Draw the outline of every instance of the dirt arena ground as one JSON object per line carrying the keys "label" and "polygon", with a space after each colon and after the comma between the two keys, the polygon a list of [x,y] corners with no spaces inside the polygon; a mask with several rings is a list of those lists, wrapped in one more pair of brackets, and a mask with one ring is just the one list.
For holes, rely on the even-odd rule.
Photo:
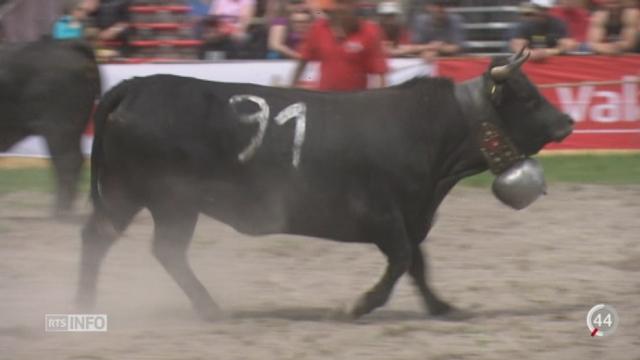
{"label": "dirt arena ground", "polygon": [[[356,322],[331,321],[331,312],[350,303],[377,280],[384,268],[384,259],[374,246],[338,243],[290,236],[246,237],[210,219],[202,217],[189,255],[195,270],[221,306],[227,318],[213,323],[200,322],[192,313],[186,298],[150,254],[151,221],[147,213],[143,213],[110,253],[103,268],[99,291],[98,312],[109,314],[108,333],[45,333],[44,313],[72,313],[77,270],[80,221],[56,224],[47,218],[50,195],[24,192],[0,195],[0,359],[356,359],[640,359],[640,187],[581,186],[553,184],[550,195],[520,213],[500,206],[487,189],[459,188],[445,201],[436,227],[425,247],[430,254],[433,284],[441,296],[474,316],[461,322],[426,317],[408,279],[401,280],[387,306]],[[615,335],[603,338],[590,338],[584,317],[591,306],[606,302],[617,308],[621,321]],[[89,208],[83,200],[79,210],[86,214]]]}

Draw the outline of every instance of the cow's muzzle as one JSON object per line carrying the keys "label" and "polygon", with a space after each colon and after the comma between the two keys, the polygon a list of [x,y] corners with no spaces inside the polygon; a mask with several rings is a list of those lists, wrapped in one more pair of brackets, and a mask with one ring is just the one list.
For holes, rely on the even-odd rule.
{"label": "cow's muzzle", "polygon": [[573,132],[574,126],[574,121],[571,117],[567,115],[562,115],[564,116],[560,119],[561,125],[558,130],[554,131],[552,135],[553,142],[562,142],[566,138]]}

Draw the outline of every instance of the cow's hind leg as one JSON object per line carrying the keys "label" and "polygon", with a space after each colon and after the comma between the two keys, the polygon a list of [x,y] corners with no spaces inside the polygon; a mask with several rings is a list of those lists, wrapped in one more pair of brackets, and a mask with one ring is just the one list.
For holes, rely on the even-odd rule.
{"label": "cow's hind leg", "polygon": [[83,162],[83,158],[80,147],[80,133],[76,132],[63,132],[57,133],[52,130],[44,134],[47,141],[52,160],[56,181],[56,199],[54,213],[55,216],[63,216],[69,213],[76,195],[78,181]]}
{"label": "cow's hind leg", "polygon": [[113,243],[126,228],[140,208],[133,205],[119,207],[109,219],[99,212],[95,210],[82,230],[82,245],[78,291],[76,300],[79,307],[84,310],[91,310],[95,305],[98,274],[102,261]]}
{"label": "cow's hind leg", "polygon": [[207,320],[215,320],[219,314],[218,307],[206,289],[194,274],[188,261],[187,250],[194,231],[198,216],[198,211],[194,209],[187,209],[172,204],[158,209],[151,209],[155,225],[154,231],[153,254],[185,293],[200,316]]}
{"label": "cow's hind leg", "polygon": [[384,275],[374,287],[361,296],[354,307],[351,311],[351,315],[356,318],[366,314],[386,303],[397,281],[409,268],[411,259],[411,249],[404,230],[401,226],[398,226],[396,231],[392,232],[391,236],[387,237],[382,241],[375,243],[386,256],[388,263]]}
{"label": "cow's hind leg", "polygon": [[428,284],[427,269],[423,252],[417,243],[412,250],[412,258],[411,265],[409,269],[409,273],[420,293],[423,299],[425,306],[432,315],[442,315],[451,311],[452,307],[448,304],[440,299],[431,289]]}

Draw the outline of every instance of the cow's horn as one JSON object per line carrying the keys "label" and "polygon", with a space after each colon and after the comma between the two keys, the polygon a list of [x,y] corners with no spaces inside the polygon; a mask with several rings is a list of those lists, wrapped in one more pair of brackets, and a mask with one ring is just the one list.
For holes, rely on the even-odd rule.
{"label": "cow's horn", "polygon": [[523,47],[518,53],[510,57],[508,64],[492,68],[490,72],[492,78],[496,81],[503,81],[507,79],[510,73],[514,70],[518,68],[529,58],[530,52]]}
{"label": "cow's horn", "polygon": [[518,52],[518,53],[511,55],[508,60],[509,63],[513,63],[519,59],[520,58],[521,58],[526,48],[526,46],[522,46]]}

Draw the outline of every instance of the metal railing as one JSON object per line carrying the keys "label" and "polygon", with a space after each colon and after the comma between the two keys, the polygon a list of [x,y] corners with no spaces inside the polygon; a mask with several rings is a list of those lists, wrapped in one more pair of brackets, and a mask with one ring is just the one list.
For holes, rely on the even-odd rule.
{"label": "metal railing", "polygon": [[510,22],[492,22],[488,23],[465,23],[462,25],[463,29],[468,30],[485,30],[492,29],[503,30],[510,29],[516,26],[516,23]]}
{"label": "metal railing", "polygon": [[491,40],[489,41],[465,41],[465,47],[473,49],[480,48],[500,48],[508,46],[508,42],[503,40]]}
{"label": "metal railing", "polygon": [[501,54],[508,48],[508,41],[505,40],[507,33],[517,26],[516,19],[517,21],[518,6],[513,6],[514,2],[503,5],[493,2],[493,6],[478,6],[475,4],[466,3],[472,6],[450,7],[448,11],[462,16],[464,20],[462,27],[467,33],[467,39],[464,44],[470,55],[490,55]]}
{"label": "metal railing", "polygon": [[494,12],[492,13],[499,12],[518,12],[518,6],[478,6],[474,7],[453,7],[446,10],[453,13],[481,13]]}

